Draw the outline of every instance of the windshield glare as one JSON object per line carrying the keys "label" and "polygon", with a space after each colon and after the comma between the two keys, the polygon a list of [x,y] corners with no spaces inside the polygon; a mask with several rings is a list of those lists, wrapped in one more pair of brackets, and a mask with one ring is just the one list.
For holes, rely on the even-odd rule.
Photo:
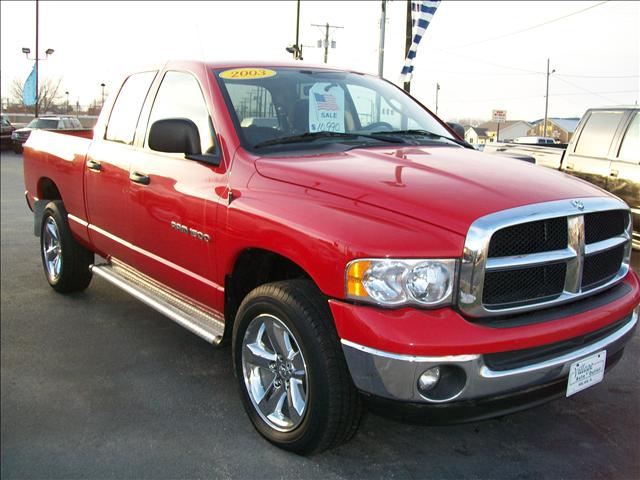
{"label": "windshield glare", "polygon": [[[230,110],[236,117],[236,125],[245,146],[251,149],[271,140],[295,136],[313,134],[322,136],[322,132],[369,135],[380,134],[380,140],[363,137],[345,137],[346,148],[352,148],[354,144],[379,145],[384,144],[384,132],[412,130],[423,130],[446,137],[452,136],[432,115],[404,93],[389,83],[374,77],[352,73],[309,69],[285,68],[234,68],[215,72],[229,103]],[[416,139],[412,138],[413,143],[438,141],[433,136]],[[344,141],[334,136],[327,140],[331,142]],[[273,149],[279,146],[269,146]]]}
{"label": "windshield glare", "polygon": [[58,120],[52,119],[33,119],[27,126],[28,128],[41,129],[53,129],[57,128]]}

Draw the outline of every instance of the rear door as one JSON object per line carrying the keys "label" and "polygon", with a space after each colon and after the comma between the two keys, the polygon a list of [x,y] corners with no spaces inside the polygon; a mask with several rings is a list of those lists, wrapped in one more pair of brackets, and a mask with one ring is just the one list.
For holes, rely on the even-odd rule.
{"label": "rear door", "polygon": [[632,210],[634,229],[634,240],[640,245],[640,110],[630,111],[627,121],[624,126],[624,134],[612,160],[609,179],[609,191],[624,200]]}
{"label": "rear door", "polygon": [[99,253],[111,255],[125,262],[130,262],[132,258],[133,229],[131,225],[130,204],[130,187],[129,172],[132,161],[136,154],[133,144],[137,125],[142,107],[157,72],[143,72],[129,76],[121,88],[110,115],[104,137],[93,142],[86,157],[85,168],[85,193],[90,236]]}
{"label": "rear door", "polygon": [[567,151],[562,170],[584,179],[604,189],[608,189],[608,181],[610,169],[610,161],[609,154],[613,147],[617,131],[625,115],[624,111],[595,110],[590,113],[578,134],[578,138],[572,147],[572,152]]}
{"label": "rear door", "polygon": [[164,153],[151,150],[148,146],[148,133],[151,125],[158,120],[170,118],[186,118],[192,120],[198,128],[201,142],[201,151],[205,160],[217,158],[218,152],[210,114],[205,98],[206,86],[192,73],[186,71],[170,70],[164,74],[148,116],[145,139],[130,167],[131,219],[136,225],[134,242],[140,249],[133,265],[142,272],[185,295],[220,310],[222,305],[216,305],[216,299],[222,299],[222,286],[215,284],[214,246],[217,239],[215,219],[219,196],[214,192],[227,184],[224,162],[217,168],[208,163],[185,158],[184,154]]}

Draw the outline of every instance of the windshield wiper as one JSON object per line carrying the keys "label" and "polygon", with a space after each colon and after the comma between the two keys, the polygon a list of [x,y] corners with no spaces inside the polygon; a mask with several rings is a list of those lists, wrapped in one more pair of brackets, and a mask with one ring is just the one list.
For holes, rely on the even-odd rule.
{"label": "windshield wiper", "polygon": [[418,129],[408,129],[406,130],[401,130],[387,131],[373,132],[373,135],[401,135],[420,136],[424,136],[432,138],[448,140],[467,148],[471,147],[466,142],[447,136],[438,134],[424,130]]}
{"label": "windshield wiper", "polygon": [[339,132],[321,131],[319,132],[308,132],[298,135],[277,138],[261,142],[255,145],[254,148],[259,148],[276,145],[305,142],[310,142],[317,139],[337,137],[338,138],[348,139],[367,138],[389,143],[406,143],[402,139],[391,136],[372,134],[347,133]]}

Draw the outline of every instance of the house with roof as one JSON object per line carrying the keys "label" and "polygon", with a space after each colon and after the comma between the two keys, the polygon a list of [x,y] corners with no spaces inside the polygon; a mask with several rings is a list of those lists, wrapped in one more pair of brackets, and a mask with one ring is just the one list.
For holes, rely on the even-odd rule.
{"label": "house with roof", "polygon": [[479,127],[484,128],[491,139],[490,141],[494,141],[507,142],[519,137],[526,136],[528,131],[533,127],[531,123],[521,120],[511,120],[500,124],[499,133],[498,132],[498,126],[497,122],[490,121],[482,123]]}
{"label": "house with roof", "polygon": [[466,126],[465,131],[464,137],[467,142],[471,144],[485,144],[492,141],[489,136],[487,132],[484,128],[470,126]]}
{"label": "house with roof", "polygon": [[571,139],[580,120],[580,118],[559,118],[553,117],[547,119],[547,129],[546,134],[543,133],[544,127],[544,119],[540,119],[532,122],[532,126],[526,134],[530,136],[541,136],[554,138],[561,143],[568,143]]}

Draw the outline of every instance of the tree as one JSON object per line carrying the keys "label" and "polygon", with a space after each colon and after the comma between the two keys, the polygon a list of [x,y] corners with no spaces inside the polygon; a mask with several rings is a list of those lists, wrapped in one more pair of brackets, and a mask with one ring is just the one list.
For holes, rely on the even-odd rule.
{"label": "tree", "polygon": [[[52,108],[59,99],[59,87],[61,83],[61,78],[40,78],[38,88],[38,106],[40,112],[45,113]],[[23,90],[24,82],[17,78],[14,78],[10,86],[10,90],[9,94],[11,103],[22,106],[25,110],[32,107],[25,106],[23,100]]]}

